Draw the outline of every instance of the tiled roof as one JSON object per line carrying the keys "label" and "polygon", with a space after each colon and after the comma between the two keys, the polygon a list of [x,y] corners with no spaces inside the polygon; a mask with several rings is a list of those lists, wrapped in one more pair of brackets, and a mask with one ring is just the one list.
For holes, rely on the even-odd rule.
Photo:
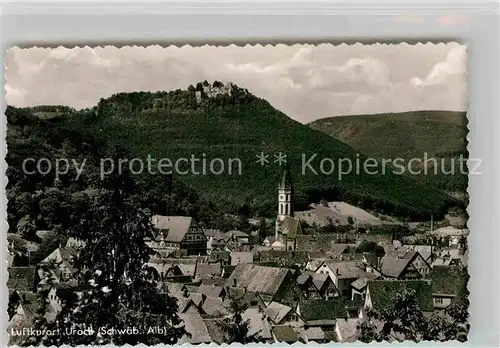
{"label": "tiled roof", "polygon": [[198,263],[196,269],[196,277],[199,278],[207,277],[220,276],[222,272],[222,267],[220,263],[215,263],[211,264],[205,263]]}
{"label": "tiled roof", "polygon": [[227,310],[223,305],[222,299],[218,298],[215,298],[207,297],[204,302],[202,306],[202,309],[205,314],[210,317],[221,317],[228,314]]}
{"label": "tiled roof", "polygon": [[456,296],[458,295],[465,294],[467,291],[468,274],[462,267],[452,266],[434,266],[431,270],[430,275],[431,280],[432,278],[432,293],[435,294],[448,295],[452,295]]}
{"label": "tiled roof", "polygon": [[362,290],[367,284],[369,280],[374,280],[380,277],[377,274],[368,272],[362,276],[351,283],[351,286],[356,289],[358,290]]}
{"label": "tiled roof", "polygon": [[211,318],[207,319],[203,319],[204,322],[207,328],[207,330],[213,343],[219,344],[219,345],[224,343],[227,342],[227,336],[224,332],[222,328],[223,326],[223,319],[221,318]]}
{"label": "tiled roof", "polygon": [[393,278],[398,278],[408,266],[412,261],[417,253],[416,251],[406,251],[402,252],[396,251],[388,254],[381,258],[380,265],[380,272],[385,276]]}
{"label": "tiled roof", "polygon": [[264,339],[268,339],[272,338],[271,332],[268,321],[264,319],[263,315],[258,308],[251,308],[246,309],[242,314],[242,318],[249,321],[249,330],[248,335],[258,337]]}
{"label": "tiled roof", "polygon": [[225,289],[221,286],[205,285],[200,285],[198,289],[199,292],[207,296],[208,297],[216,298],[220,297],[220,296],[224,290]]}
{"label": "tiled roof", "polygon": [[316,289],[321,290],[325,283],[329,278],[329,275],[327,274],[314,273],[312,281],[316,288]]}
{"label": "tiled roof", "polygon": [[253,253],[249,251],[242,251],[244,252],[238,251],[232,251],[230,255],[232,265],[235,265],[243,263],[252,263],[253,261]]}
{"label": "tiled roof", "polygon": [[230,287],[235,287],[244,288],[248,291],[274,296],[289,273],[289,269],[281,268],[260,266],[252,264],[245,264],[241,265],[238,265],[228,279],[226,285]]}
{"label": "tiled roof", "polygon": [[283,318],[284,318],[289,314],[292,309],[291,307],[282,304],[277,302],[271,302],[268,306],[265,311],[269,318],[275,323],[280,323]]}
{"label": "tiled roof", "polygon": [[306,283],[310,278],[312,278],[315,273],[311,271],[304,271],[298,276],[296,280],[297,284],[302,285]]}
{"label": "tiled roof", "polygon": [[188,343],[193,344],[207,343],[211,343],[210,334],[209,336],[208,330],[202,318],[199,314],[195,313],[182,313],[178,315],[182,320],[184,324],[186,331],[191,334],[191,337],[184,336],[181,340],[179,340],[178,344]]}
{"label": "tiled roof", "polygon": [[152,217],[154,226],[158,229],[163,231],[167,231],[167,235],[165,237],[165,242],[170,242],[179,243],[183,240],[189,229],[191,225],[192,219],[191,217],[181,216],[167,216],[155,215]]}
{"label": "tiled roof", "polygon": [[319,327],[311,327],[309,328],[303,332],[303,337],[304,335],[307,339],[308,340],[313,341],[320,340],[324,340],[325,338],[325,332]]}
{"label": "tiled roof", "polygon": [[356,261],[326,261],[325,263],[331,271],[335,274],[338,279],[348,279],[357,278],[363,275],[364,273],[358,266],[359,263]]}
{"label": "tiled roof", "polygon": [[370,296],[374,309],[378,310],[390,307],[393,304],[397,294],[406,289],[411,289],[415,290],[420,306],[421,311],[433,311],[432,288],[430,282],[425,280],[375,280],[368,282],[368,287],[370,294]]}

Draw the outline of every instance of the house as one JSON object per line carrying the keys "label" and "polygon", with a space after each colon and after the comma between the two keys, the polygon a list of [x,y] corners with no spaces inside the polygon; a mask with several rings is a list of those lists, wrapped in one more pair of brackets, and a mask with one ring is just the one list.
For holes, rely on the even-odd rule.
{"label": "house", "polygon": [[[301,290],[304,295],[305,298],[320,298],[320,294],[313,281],[313,275],[317,273],[308,271],[304,271],[297,277],[296,281],[298,286]],[[328,277],[327,274],[326,277]]]}
{"label": "house", "polygon": [[435,255],[434,254],[434,246],[432,245],[405,245],[402,247],[412,251],[417,251],[420,255],[429,265],[432,264],[433,259]]}
{"label": "house", "polygon": [[217,231],[214,235],[209,238],[210,243],[212,248],[225,246],[227,242],[231,239],[231,235],[228,234],[220,231]]}
{"label": "house", "polygon": [[334,299],[338,294],[337,288],[335,286],[332,279],[326,274],[315,273],[310,271],[303,271],[297,278],[296,282],[306,298],[313,298]]}
{"label": "house", "polygon": [[224,301],[228,309],[232,300],[237,300],[248,306],[250,308],[258,308],[263,310],[268,306],[256,292],[248,291],[242,288],[230,287],[225,287],[227,294]]}
{"label": "house", "polygon": [[276,301],[293,307],[297,301],[301,298],[301,291],[296,287],[295,278],[289,269],[283,268],[262,266],[253,264],[243,264],[236,266],[226,283],[227,287],[241,288],[247,291],[258,294],[264,303],[269,303]]}
{"label": "house", "polygon": [[226,233],[231,238],[238,243],[242,245],[246,245],[250,244],[249,239],[250,235],[246,233],[238,230],[232,230]]}
{"label": "house", "polygon": [[324,262],[316,271],[316,273],[323,274],[328,274],[332,279],[334,284],[338,291],[340,295],[346,298],[351,298],[351,288],[350,284],[354,281],[360,277],[364,275],[364,271],[360,268],[361,266],[358,261],[339,261],[329,260]]}
{"label": "house", "polygon": [[198,306],[200,313],[206,318],[212,318],[223,317],[229,314],[228,309],[224,305],[223,300],[220,298],[205,297],[207,298],[204,301],[201,306]]}
{"label": "house", "polygon": [[443,309],[449,306],[455,299],[462,298],[467,295],[468,290],[467,289],[468,275],[466,271],[463,267],[453,266],[434,266],[431,272],[430,277],[432,281],[432,290],[433,304],[435,309]]}
{"label": "house", "polygon": [[223,286],[205,285],[204,286],[203,284],[199,286],[198,291],[202,294],[206,295],[207,297],[214,298],[219,298],[224,299],[227,293],[224,287]]}
{"label": "house", "polygon": [[369,281],[366,293],[364,307],[368,309],[373,309],[378,311],[390,308],[397,296],[401,291],[410,289],[415,291],[420,307],[423,312],[432,312],[433,308],[433,302],[431,282],[426,280],[375,280],[373,281]]}
{"label": "house", "polygon": [[254,261],[254,256],[252,252],[248,251],[232,251],[231,254],[231,266],[235,266],[240,264],[251,263]]}
{"label": "house", "polygon": [[256,338],[258,342],[265,343],[271,343],[273,339],[271,332],[270,326],[268,322],[262,312],[258,308],[254,307],[250,307],[245,310],[242,315],[242,319],[249,322],[249,326],[248,335]]}
{"label": "house", "polygon": [[405,251],[395,250],[397,251],[390,252],[380,259],[380,263],[377,269],[383,277],[394,279],[413,279],[426,278],[430,271],[431,267],[421,256],[418,251]]}
{"label": "house", "polygon": [[290,307],[277,302],[271,302],[264,311],[270,321],[274,325],[286,325],[284,324],[295,326],[299,326],[303,325],[303,322],[297,314],[294,309]]}
{"label": "house", "polygon": [[37,287],[40,289],[46,286],[50,282],[65,282],[71,280],[75,271],[73,264],[73,260],[77,254],[77,250],[71,247],[59,247],[50,254],[43,260],[40,263],[38,269],[38,275],[40,279],[40,282]]}
{"label": "house", "polygon": [[157,231],[157,233],[153,241],[147,242],[150,247],[156,250],[170,249],[177,250],[186,255],[206,255],[207,251],[207,239],[202,229],[197,226],[193,221],[191,217],[181,216],[166,216],[154,215],[152,218],[153,224]]}
{"label": "house", "polygon": [[434,235],[439,238],[449,238],[449,246],[462,244],[464,240],[466,241],[470,231],[467,229],[459,229],[455,227],[451,226],[447,226],[435,230],[431,232]]}
{"label": "house", "polygon": [[380,274],[371,272],[366,272],[364,275],[354,281],[350,284],[352,289],[353,296],[355,295],[359,295],[364,296],[366,292],[367,285],[370,280],[375,280],[380,278]]}
{"label": "house", "polygon": [[301,317],[304,322],[304,327],[321,327],[327,330],[331,330],[334,328],[337,318],[343,318],[348,316],[344,301],[340,299],[331,300],[315,299],[308,299],[300,302],[297,308],[297,314]]}
{"label": "house", "polygon": [[[247,308],[242,314],[242,318],[244,321],[248,321],[249,324],[247,336],[252,337],[259,343],[271,343],[274,341],[271,332],[270,326],[263,313],[257,308]],[[227,342],[228,338],[226,333],[223,330],[223,318],[212,318],[208,319],[203,319],[207,328],[213,343],[220,344]]]}

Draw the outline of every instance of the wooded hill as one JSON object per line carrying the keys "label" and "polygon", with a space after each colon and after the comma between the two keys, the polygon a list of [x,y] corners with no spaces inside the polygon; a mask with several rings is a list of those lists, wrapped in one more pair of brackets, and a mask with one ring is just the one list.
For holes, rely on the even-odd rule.
{"label": "wooded hill", "polygon": [[[8,189],[10,221],[26,213],[36,216],[36,212],[17,213],[18,196],[32,195],[37,189],[54,186],[54,178],[37,176],[36,180],[23,177],[20,167],[24,157],[92,157],[96,164],[97,158],[116,154],[115,147],[123,148],[127,158],[169,158],[174,161],[179,158],[189,158],[193,154],[201,159],[203,153],[208,160],[218,157],[222,159],[239,158],[242,163],[242,174],[173,175],[173,179],[167,176],[144,174],[135,176],[135,180],[141,187],[143,204],[152,206],[155,213],[165,214],[182,211],[196,216],[209,216],[211,211],[217,210],[249,216],[261,215],[272,216],[276,213],[276,190],[283,167],[273,163],[273,155],[282,152],[287,154],[295,191],[295,201],[298,209],[306,207],[308,203],[324,200],[344,201],[361,207],[416,220],[429,218],[431,212],[442,216],[448,207],[457,203],[442,191],[419,183],[405,176],[388,173],[384,175],[371,175],[363,172],[346,174],[339,182],[336,172],[328,176],[319,172],[319,159],[349,158],[355,163],[357,151],[345,143],[293,120],[274,108],[266,101],[256,97],[246,90],[233,85],[231,94],[210,98],[203,94],[201,104],[196,101],[196,90],[202,90],[202,83],[184,90],[152,93],[143,92],[118,94],[100,101],[95,108],[76,111],[71,110],[48,120],[42,120],[29,109],[8,108],[8,146],[9,182]],[[78,183],[72,182],[69,174],[65,180],[68,192],[91,189],[93,180],[98,180],[98,173],[91,171]],[[308,171],[302,176],[302,155],[308,158],[317,153],[316,160],[311,162],[318,174]],[[271,162],[263,167],[256,163],[256,154],[267,153]],[[174,194],[169,194],[173,183],[174,187],[183,187]]]}
{"label": "wooded hill", "polygon": [[448,175],[441,173],[436,174],[430,167],[427,175],[413,175],[417,180],[444,190],[451,191],[466,192],[467,186],[467,175],[459,174],[458,156],[468,157],[467,146],[467,120],[465,112],[442,111],[416,111],[410,112],[330,117],[311,122],[309,126],[344,142],[361,152],[371,157],[391,159],[400,158],[409,159],[414,158],[423,159],[426,152],[428,158],[436,158],[442,160],[446,171],[451,170],[453,161],[456,174]]}

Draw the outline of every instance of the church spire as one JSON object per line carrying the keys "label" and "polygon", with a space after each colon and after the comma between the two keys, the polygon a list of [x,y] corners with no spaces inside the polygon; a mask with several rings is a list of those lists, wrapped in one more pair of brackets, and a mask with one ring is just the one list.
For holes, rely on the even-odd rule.
{"label": "church spire", "polygon": [[292,184],[290,172],[288,162],[286,162],[283,171],[279,186],[278,188],[280,189],[293,190],[293,186]]}

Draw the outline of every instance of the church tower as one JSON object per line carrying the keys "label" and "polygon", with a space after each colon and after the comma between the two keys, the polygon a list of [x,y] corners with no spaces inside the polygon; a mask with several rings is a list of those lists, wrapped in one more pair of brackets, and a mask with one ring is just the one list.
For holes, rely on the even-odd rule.
{"label": "church tower", "polygon": [[281,223],[285,220],[286,217],[293,217],[292,198],[293,188],[289,168],[287,163],[283,171],[281,180],[278,187],[278,212],[276,222],[276,227],[275,236],[277,240],[280,240],[280,236],[279,232],[281,227]]}

